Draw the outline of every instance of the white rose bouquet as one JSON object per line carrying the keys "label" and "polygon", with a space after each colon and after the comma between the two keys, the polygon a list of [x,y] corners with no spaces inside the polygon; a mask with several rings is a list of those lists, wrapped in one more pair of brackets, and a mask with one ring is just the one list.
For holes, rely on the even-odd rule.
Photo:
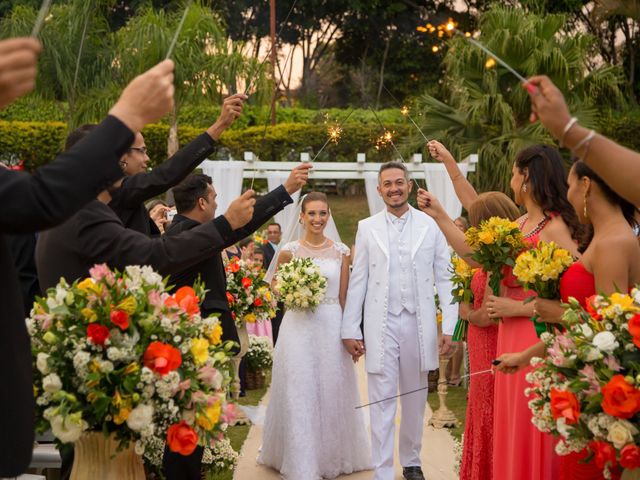
{"label": "white rose bouquet", "polygon": [[323,299],[325,294],[327,284],[326,279],[321,273],[319,266],[313,262],[311,258],[294,258],[285,264],[279,266],[278,270],[275,276],[276,283],[274,289],[276,293],[284,303],[286,308],[290,310],[300,310],[315,309]]}

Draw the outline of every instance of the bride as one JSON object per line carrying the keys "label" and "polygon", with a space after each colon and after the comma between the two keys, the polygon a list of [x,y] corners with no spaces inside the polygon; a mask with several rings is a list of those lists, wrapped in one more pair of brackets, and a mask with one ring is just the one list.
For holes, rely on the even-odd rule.
{"label": "bride", "polygon": [[[294,257],[307,257],[313,259],[327,279],[327,287],[324,300],[314,311],[288,311],[284,316],[274,355],[271,391],[265,421],[262,448],[257,462],[275,468],[287,480],[314,480],[347,474],[371,468],[370,448],[361,410],[354,409],[360,403],[355,370],[351,358],[342,345],[340,332],[342,313],[346,298],[349,270],[349,249],[341,243],[330,215],[327,197],[323,193],[311,192],[301,200],[299,222],[303,230],[298,237],[290,233],[295,228],[288,228],[289,238],[300,238],[284,245],[277,256],[277,265],[289,262]],[[333,233],[327,232],[335,241],[324,235],[328,223]]]}

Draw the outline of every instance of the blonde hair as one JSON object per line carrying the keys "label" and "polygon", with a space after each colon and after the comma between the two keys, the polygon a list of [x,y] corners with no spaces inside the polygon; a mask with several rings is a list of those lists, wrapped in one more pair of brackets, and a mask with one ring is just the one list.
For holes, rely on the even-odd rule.
{"label": "blonde hair", "polygon": [[483,221],[495,216],[511,220],[515,220],[520,217],[521,213],[516,205],[508,196],[501,192],[493,191],[479,194],[477,199],[470,206],[468,212],[469,221],[472,226],[476,227]]}

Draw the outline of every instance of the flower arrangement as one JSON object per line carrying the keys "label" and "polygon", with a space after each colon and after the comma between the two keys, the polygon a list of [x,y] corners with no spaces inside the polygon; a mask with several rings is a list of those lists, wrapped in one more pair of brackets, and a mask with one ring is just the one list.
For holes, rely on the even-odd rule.
{"label": "flower arrangement", "polygon": [[326,278],[322,275],[318,266],[309,258],[302,258],[294,257],[290,262],[280,265],[275,276],[276,281],[274,290],[284,303],[286,308],[292,310],[304,310],[309,309],[313,310],[323,300],[326,289]]}
{"label": "flower arrangement", "polygon": [[229,261],[225,267],[227,284],[227,298],[232,314],[238,327],[242,327],[245,322],[250,323],[268,320],[276,315],[277,304],[268,283],[264,281],[264,271],[256,268],[244,261],[234,258]]}
{"label": "flower arrangement", "polygon": [[[518,256],[513,272],[517,279],[523,284],[524,288],[535,291],[540,298],[547,299],[560,299],[560,278],[574,261],[569,251],[559,247],[553,242],[540,241],[536,248],[525,251]],[[546,325],[537,321],[537,315],[532,318],[538,337],[548,329]]]}
{"label": "flower arrangement", "polygon": [[479,227],[471,227],[466,232],[466,242],[474,251],[471,258],[482,266],[485,272],[489,274],[489,284],[495,296],[500,294],[500,286],[503,276],[503,268],[507,266],[514,267],[515,259],[521,251],[526,248],[522,234],[516,223],[500,217],[492,217],[481,223]]}
{"label": "flower arrangement", "polygon": [[237,464],[239,456],[237,452],[232,447],[228,438],[225,438],[218,442],[212,447],[206,447],[203,454],[202,463],[209,466],[213,472],[227,472],[233,470]]}
{"label": "flower arrangement", "polygon": [[[467,262],[457,255],[453,255],[451,261],[450,271],[452,275],[451,280],[453,284],[452,297],[453,295],[452,303],[473,303],[473,293],[471,289],[471,282],[476,269],[471,268]],[[455,327],[453,337],[453,341],[465,341],[467,337],[468,326],[468,322],[459,318]]]}
{"label": "flower arrangement", "polygon": [[244,357],[247,363],[247,368],[252,371],[258,371],[270,368],[273,363],[272,357],[273,353],[273,347],[269,338],[262,336],[249,335],[249,346],[247,354]]}
{"label": "flower arrangement", "polygon": [[255,232],[252,237],[255,244],[259,246],[267,245],[268,241],[267,233],[266,229],[264,230]]}
{"label": "flower arrangement", "polygon": [[630,295],[615,293],[609,296],[598,295],[587,299],[586,310],[582,309],[576,300],[572,298],[564,317],[567,327],[566,331],[554,334],[546,332],[540,336],[547,348],[547,357],[543,359],[532,359],[533,370],[526,378],[532,386],[525,393],[531,396],[529,406],[533,414],[532,420],[538,429],[561,437],[555,449],[561,455],[588,449],[591,454],[590,458],[603,472],[605,478],[616,478],[620,473],[619,469],[634,470],[640,468],[640,431],[638,427],[640,407],[640,289],[634,288]]}
{"label": "flower arrangement", "polygon": [[40,432],[50,428],[59,443],[74,443],[87,430],[113,434],[123,448],[134,442],[135,451],[156,465],[160,464],[165,441],[172,451],[188,455],[199,445],[212,446],[224,438],[227,424],[233,417],[233,405],[226,402],[226,389],[230,381],[228,352],[232,343],[221,344],[222,329],[216,317],[201,318],[199,306],[204,291],[201,285],[180,288],[171,296],[166,290],[166,281],[149,267],[130,266],[122,273],[111,271],[106,265],[96,265],[90,272],[90,277],[69,285],[63,279],[42,298],[37,298],[26,326],[31,336],[34,362],[34,391],[37,407],[37,427]]}

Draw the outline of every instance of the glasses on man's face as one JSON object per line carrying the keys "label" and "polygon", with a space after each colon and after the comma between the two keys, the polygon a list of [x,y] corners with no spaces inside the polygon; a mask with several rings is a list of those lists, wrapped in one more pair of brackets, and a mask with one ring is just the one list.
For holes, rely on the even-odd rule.
{"label": "glasses on man's face", "polygon": [[148,151],[147,148],[148,147],[129,147],[130,152],[131,150],[139,152],[143,154],[144,155],[146,155]]}

